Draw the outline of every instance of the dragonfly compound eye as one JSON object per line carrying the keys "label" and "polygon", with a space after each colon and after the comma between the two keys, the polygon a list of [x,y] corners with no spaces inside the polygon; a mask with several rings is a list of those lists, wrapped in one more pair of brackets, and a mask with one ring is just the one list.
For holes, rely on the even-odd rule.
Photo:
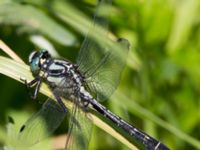
{"label": "dragonfly compound eye", "polygon": [[31,72],[35,75],[39,73],[40,67],[40,61],[42,54],[42,52],[35,51],[33,52],[29,55],[29,60]]}
{"label": "dragonfly compound eye", "polygon": [[30,67],[31,71],[34,75],[38,74],[40,69],[40,59],[37,57],[33,59],[32,60],[30,64]]}
{"label": "dragonfly compound eye", "polygon": [[28,58],[29,62],[30,64],[34,58],[37,57],[38,53],[37,51],[33,51],[29,56],[29,60]]}

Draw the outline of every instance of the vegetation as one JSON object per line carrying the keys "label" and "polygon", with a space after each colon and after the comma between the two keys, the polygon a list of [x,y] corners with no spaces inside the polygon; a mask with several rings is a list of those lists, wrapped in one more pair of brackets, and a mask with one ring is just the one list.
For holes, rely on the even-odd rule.
{"label": "vegetation", "polygon": [[[200,73],[199,69],[200,59],[199,51],[200,33],[200,24],[198,15],[199,11],[200,2],[196,0],[184,1],[161,1],[157,0],[151,1],[135,0],[137,1],[123,0],[114,0],[113,7],[109,7],[110,13],[109,19],[110,23],[109,30],[112,38],[119,37],[125,37],[130,41],[131,45],[126,67],[123,74],[119,87],[109,101],[101,102],[114,112],[129,122],[167,145],[172,149],[200,149],[200,112],[199,108],[200,94]],[[0,40],[4,41],[19,57],[27,63],[27,59],[29,54],[32,50],[44,48],[49,50],[56,56],[61,56],[75,62],[76,57],[81,44],[90,26],[96,2],[93,0],[59,1],[53,0],[49,1],[43,0],[0,0]],[[19,144],[13,142],[21,125],[29,118],[32,113],[40,109],[41,105],[39,103],[31,101],[23,84],[19,84],[19,75],[25,77],[30,80],[32,79],[28,66],[16,62],[8,60],[4,52],[0,50],[0,72],[5,75],[0,75],[0,81],[1,85],[0,90],[0,121],[1,125],[0,134],[0,143],[5,143]],[[128,144],[125,143],[117,137],[113,138],[114,134],[109,134],[100,129],[95,127],[93,133],[90,145],[90,149],[127,149]],[[38,145],[36,149],[51,149],[51,141],[45,141]],[[64,122],[56,132],[55,135],[66,133],[67,126]],[[97,38],[100,33],[90,35],[103,44],[107,42],[105,39]],[[51,96],[47,89],[44,87],[42,93]],[[47,98],[41,94],[37,101],[42,101]],[[7,124],[8,116],[10,116],[14,119],[15,125],[12,124],[13,120],[9,119],[10,124]],[[1,49],[6,49],[0,42]],[[4,126],[7,126],[7,134],[5,132]]]}

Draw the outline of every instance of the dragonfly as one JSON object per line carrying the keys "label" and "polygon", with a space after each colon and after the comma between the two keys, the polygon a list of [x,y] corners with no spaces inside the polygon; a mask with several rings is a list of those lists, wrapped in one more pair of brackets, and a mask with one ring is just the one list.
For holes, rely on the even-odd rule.
{"label": "dragonfly", "polygon": [[[38,138],[34,141],[30,141],[30,144],[34,144],[42,140],[40,131],[34,131],[40,122],[39,117],[43,117],[47,126],[49,134],[56,130],[67,114],[70,114],[69,129],[69,136],[67,139],[65,149],[74,150],[87,149],[90,141],[92,125],[83,112],[87,113],[91,109],[92,109],[111,122],[118,128],[122,130],[135,140],[139,148],[150,150],[168,150],[167,146],[133,126],[118,116],[113,113],[101,104],[100,101],[107,99],[113,94],[119,83],[122,72],[124,68],[130,44],[127,39],[120,38],[116,41],[114,43],[120,47],[124,57],[119,57],[117,53],[108,46],[99,44],[89,36],[86,37],[82,45],[75,64],[65,59],[53,58],[47,50],[41,50],[32,52],[29,56],[30,69],[34,77],[33,81],[27,82],[25,79],[24,81],[28,89],[34,89],[34,91],[31,95],[32,99],[36,99],[40,90],[41,85],[43,82],[47,84],[53,96],[57,102],[53,101],[52,98],[48,98],[39,111],[35,114],[20,128],[19,139],[22,139],[32,135],[33,130]],[[106,29],[108,25],[108,21],[97,13],[94,15],[94,23],[89,32],[94,32],[97,27],[97,24]],[[63,97],[73,103],[72,110],[68,109],[64,102]],[[100,0],[98,6],[106,5],[111,4],[111,0]],[[72,137],[73,141],[69,141]]]}

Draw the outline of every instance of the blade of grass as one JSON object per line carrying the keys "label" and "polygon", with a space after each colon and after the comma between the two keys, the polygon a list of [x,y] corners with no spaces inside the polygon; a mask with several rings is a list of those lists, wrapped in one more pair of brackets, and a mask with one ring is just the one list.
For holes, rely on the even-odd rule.
{"label": "blade of grass", "polygon": [[75,35],[54,20],[43,11],[43,10],[33,6],[29,5],[25,5],[18,3],[10,1],[5,3],[0,4],[0,24],[12,25],[16,25],[19,27],[16,29],[22,29],[19,31],[22,31],[28,33],[38,32],[39,33],[45,35],[60,44],[65,45],[73,45],[77,43],[77,41]]}
{"label": "blade of grass", "polygon": [[8,57],[9,56],[16,61],[22,63],[24,63],[22,59],[12,50],[1,40],[0,41],[0,49],[3,50],[7,55],[8,53]]}

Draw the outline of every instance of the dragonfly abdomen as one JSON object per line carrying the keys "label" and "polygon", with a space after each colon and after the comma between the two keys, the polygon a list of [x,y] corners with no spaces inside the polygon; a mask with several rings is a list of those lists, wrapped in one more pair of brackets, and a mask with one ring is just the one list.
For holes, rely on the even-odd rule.
{"label": "dragonfly abdomen", "polygon": [[114,114],[99,103],[94,99],[90,99],[89,102],[95,110],[101,114],[112,122],[117,126],[123,130],[135,139],[137,142],[136,144],[140,145],[142,142],[143,148],[143,149],[150,150],[169,150],[165,145],[153,138],[139,130],[122,119],[118,116]]}

